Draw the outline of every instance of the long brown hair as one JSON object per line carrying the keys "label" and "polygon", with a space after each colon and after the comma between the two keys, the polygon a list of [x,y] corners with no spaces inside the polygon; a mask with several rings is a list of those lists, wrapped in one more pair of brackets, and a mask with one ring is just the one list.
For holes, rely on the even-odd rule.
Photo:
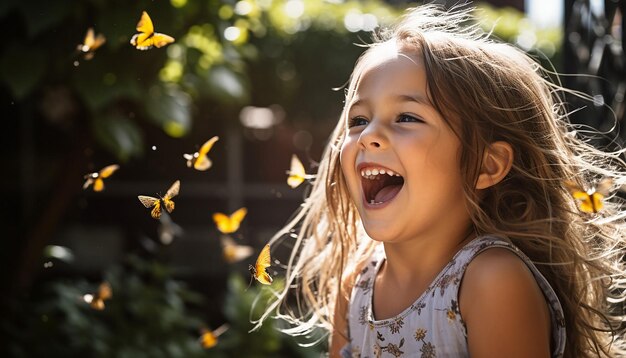
{"label": "long brown hair", "polygon": [[[547,71],[526,54],[510,45],[490,40],[477,25],[464,26],[471,17],[467,10],[444,11],[431,5],[409,10],[396,27],[380,34],[357,62],[346,93],[346,104],[350,103],[361,74],[368,63],[368,55],[379,48],[380,44],[390,41],[422,58],[426,70],[429,94],[432,102],[462,142],[461,167],[466,179],[464,186],[465,198],[476,234],[492,234],[508,238],[532,260],[554,288],[564,309],[567,337],[565,357],[612,356],[626,353],[623,332],[626,273],[624,258],[626,239],[624,202],[615,195],[608,197],[601,211],[593,215],[581,213],[564,182],[571,179],[584,187],[592,187],[599,179],[612,178],[615,187],[626,183],[626,165],[622,159],[624,151],[601,151],[587,143],[569,122],[563,98],[567,90],[551,82]],[[320,326],[332,331],[332,315],[337,294],[346,294],[341,288],[342,281],[368,256],[374,244],[361,229],[358,213],[349,198],[339,162],[339,148],[346,133],[345,108],[324,152],[312,190],[297,214],[270,242],[276,242],[289,233],[295,238],[293,251],[288,264],[285,288],[256,323],[260,325],[267,316],[275,314],[294,325],[285,332],[296,335],[309,333],[315,327]],[[510,143],[515,154],[512,168],[504,180],[480,194],[474,189],[485,148],[499,139]],[[298,298],[296,307],[285,302],[292,292]]]}

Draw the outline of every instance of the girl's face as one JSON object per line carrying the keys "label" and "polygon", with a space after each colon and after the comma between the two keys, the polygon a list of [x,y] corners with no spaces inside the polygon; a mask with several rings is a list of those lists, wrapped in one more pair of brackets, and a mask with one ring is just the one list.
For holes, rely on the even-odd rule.
{"label": "girl's face", "polygon": [[441,237],[450,233],[451,225],[468,225],[469,219],[464,201],[459,161],[460,141],[428,100],[426,75],[421,59],[390,46],[375,49],[367,59],[369,63],[363,72],[354,97],[348,105],[346,120],[347,132],[340,155],[342,169],[350,195],[359,212],[363,225],[369,236],[378,241],[397,242],[418,237]]}

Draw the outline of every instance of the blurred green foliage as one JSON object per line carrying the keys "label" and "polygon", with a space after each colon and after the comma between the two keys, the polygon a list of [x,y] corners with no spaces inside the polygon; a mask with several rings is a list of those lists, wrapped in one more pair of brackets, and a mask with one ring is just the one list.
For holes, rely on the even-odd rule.
{"label": "blurred green foliage", "polygon": [[[364,31],[393,21],[401,11],[379,0],[356,1],[278,0],[172,0],[168,2],[105,0],[25,1],[5,0],[0,7],[0,20],[17,35],[3,42],[0,58],[0,81],[6,85],[17,102],[34,101],[52,92],[57,93],[56,101],[42,110],[43,117],[76,116],[75,121],[87,121],[98,142],[122,161],[141,155],[145,136],[139,124],[143,121],[151,123],[173,137],[183,137],[192,129],[194,120],[218,120],[195,111],[201,106],[212,105],[232,117],[245,104],[264,105],[279,103],[285,106],[291,120],[314,115],[331,102],[329,83],[339,86],[347,79],[352,65],[361,50],[354,43],[370,42]],[[558,30],[535,30],[518,11],[509,8],[499,9],[480,5],[484,26],[502,39],[530,46],[536,45],[550,56],[558,51],[560,40]],[[151,15],[156,31],[175,36],[176,42],[164,48],[139,52],[128,43],[143,9]],[[85,60],[77,49],[89,27],[106,36],[107,41],[96,53],[92,60]]]}
{"label": "blurred green foliage", "polygon": [[176,280],[167,265],[135,256],[129,256],[124,265],[114,266],[104,274],[104,280],[111,284],[112,298],[105,301],[105,308],[101,311],[92,309],[82,296],[95,293],[98,285],[82,280],[55,280],[47,282],[35,291],[29,299],[22,302],[9,320],[3,320],[0,333],[9,339],[6,354],[12,357],[149,357],[261,357],[282,356],[319,357],[323,347],[318,346],[303,348],[276,329],[278,322],[269,320],[258,331],[248,332],[252,327],[250,317],[259,317],[264,307],[254,301],[265,302],[272,296],[272,289],[279,289],[283,284],[281,279],[276,279],[271,287],[254,284],[248,288],[248,282],[236,273],[230,274],[223,312],[229,329],[218,338],[218,345],[209,349],[202,348],[199,340],[201,328],[218,328],[207,324],[200,311],[203,301],[202,296],[186,287],[185,283]]}
{"label": "blurred green foliage", "polygon": [[[0,81],[18,107],[32,109],[16,112],[24,116],[31,115],[83,135],[77,128],[86,128],[101,147],[123,161],[142,156],[149,138],[146,128],[152,126],[174,138],[189,135],[198,121],[220,121],[225,126],[233,126],[240,109],[245,105],[266,106],[278,103],[284,108],[290,121],[325,118],[341,105],[342,95],[331,90],[347,81],[355,60],[364,49],[354,45],[371,42],[366,30],[394,21],[401,11],[379,0],[240,0],[172,0],[168,1],[78,0],[5,0],[0,3],[0,28],[12,35],[0,44]],[[258,331],[250,333],[250,317],[259,317],[262,304],[253,305],[254,299],[266,300],[272,291],[254,284],[248,290],[246,280],[234,273],[228,278],[228,290],[223,302],[223,316],[230,327],[215,348],[203,350],[198,341],[200,328],[207,326],[209,318],[202,312],[203,296],[187,288],[163,262],[131,256],[125,263],[108,269],[103,278],[112,285],[113,299],[106,301],[105,311],[92,310],[82,299],[83,295],[95,291],[98,284],[82,279],[56,279],[39,284],[1,324],[0,333],[9,339],[9,356],[34,357],[181,357],[214,356],[219,357],[318,356],[323,347],[303,348],[277,331],[278,322],[269,321]],[[533,29],[518,11],[481,5],[485,28],[503,40],[518,43],[521,35],[534,36],[540,49],[554,48],[553,54],[559,54],[560,39],[557,31]],[[176,42],[164,48],[138,52],[129,43],[143,9],[151,15],[156,31],[176,37]],[[76,50],[89,27],[106,36],[107,42],[97,50],[93,59],[87,60]],[[273,286],[279,288],[282,281],[277,277]],[[212,328],[224,322],[211,322]]]}
{"label": "blurred green foliage", "polygon": [[[333,78],[333,85],[340,85],[347,77],[351,66],[360,51],[353,43],[362,42],[355,33],[350,35],[343,23],[347,13],[370,13],[383,20],[391,21],[399,11],[377,0],[334,2],[303,0],[216,1],[178,0],[155,3],[147,0],[134,2],[93,0],[87,1],[67,0],[51,2],[40,0],[21,2],[8,0],[0,8],[0,16],[6,27],[17,29],[18,35],[4,43],[0,61],[0,79],[9,89],[16,102],[34,101],[61,87],[70,91],[56,92],[71,97],[43,109],[44,118],[59,112],[59,103],[66,103],[65,114],[77,113],[75,122],[86,121],[98,142],[122,161],[141,155],[145,137],[140,125],[143,120],[160,128],[171,137],[182,137],[189,133],[197,117],[214,120],[196,111],[199,106],[211,105],[231,117],[246,104],[266,105],[292,102],[296,99],[315,97],[324,92],[329,93],[332,86],[319,87],[319,78]],[[176,42],[164,48],[141,51],[134,49],[129,43],[143,9],[151,16],[156,31],[176,37]],[[93,27],[96,34],[103,34],[107,40],[91,60],[86,60],[77,49],[89,27]]]}

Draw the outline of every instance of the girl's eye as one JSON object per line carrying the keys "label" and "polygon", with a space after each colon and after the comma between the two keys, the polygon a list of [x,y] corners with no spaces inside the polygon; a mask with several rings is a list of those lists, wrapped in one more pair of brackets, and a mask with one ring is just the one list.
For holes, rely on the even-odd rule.
{"label": "girl's eye", "polygon": [[348,126],[350,128],[356,126],[360,126],[365,125],[368,123],[367,119],[366,119],[363,117],[357,116],[359,117],[354,117],[349,119]]}
{"label": "girl's eye", "polygon": [[397,122],[422,122],[424,121],[414,116],[407,114],[402,114],[398,116],[398,118]]}

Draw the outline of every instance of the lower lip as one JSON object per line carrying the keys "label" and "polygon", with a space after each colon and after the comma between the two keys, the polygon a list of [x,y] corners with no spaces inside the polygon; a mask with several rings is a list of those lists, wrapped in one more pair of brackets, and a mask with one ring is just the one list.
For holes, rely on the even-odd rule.
{"label": "lower lip", "polygon": [[385,202],[378,204],[371,204],[373,203],[367,201],[363,192],[362,195],[362,200],[364,204],[364,207],[369,210],[373,210],[382,209],[386,207],[396,199],[403,189],[403,187],[402,187],[395,196]]}

